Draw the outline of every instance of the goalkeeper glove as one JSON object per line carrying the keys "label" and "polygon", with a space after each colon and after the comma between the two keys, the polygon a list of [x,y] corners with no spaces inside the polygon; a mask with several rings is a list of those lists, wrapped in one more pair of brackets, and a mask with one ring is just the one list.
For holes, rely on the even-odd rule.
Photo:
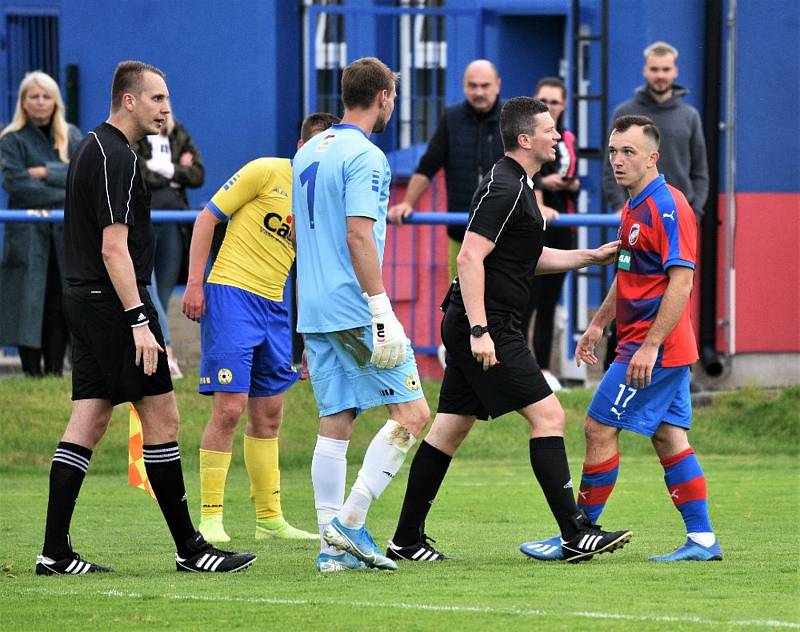
{"label": "goalkeeper glove", "polygon": [[385,292],[375,296],[366,296],[372,319],[373,349],[371,361],[377,368],[392,368],[402,363],[405,358],[407,339],[402,325],[395,315]]}

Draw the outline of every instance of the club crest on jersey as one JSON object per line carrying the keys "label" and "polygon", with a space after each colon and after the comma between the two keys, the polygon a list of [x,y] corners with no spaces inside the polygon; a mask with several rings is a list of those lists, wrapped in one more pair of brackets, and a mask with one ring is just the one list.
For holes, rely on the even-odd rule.
{"label": "club crest on jersey", "polygon": [[227,368],[221,368],[217,374],[217,379],[220,384],[225,385],[230,384],[233,378],[233,375],[231,370]]}
{"label": "club crest on jersey", "polygon": [[420,384],[419,379],[417,375],[409,375],[406,377],[405,384],[409,391],[415,392],[420,389]]}
{"label": "club crest on jersey", "polygon": [[635,244],[638,240],[640,232],[640,224],[634,224],[631,228],[628,237],[628,242],[631,246]]}

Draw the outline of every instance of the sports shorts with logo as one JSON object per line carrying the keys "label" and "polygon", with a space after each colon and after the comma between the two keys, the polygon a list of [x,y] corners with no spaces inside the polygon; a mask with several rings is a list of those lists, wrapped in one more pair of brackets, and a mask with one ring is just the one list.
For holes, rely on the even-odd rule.
{"label": "sports shorts with logo", "polygon": [[487,323],[499,363],[485,371],[482,364],[473,357],[470,346],[470,327],[464,308],[452,302],[447,308],[441,327],[442,339],[446,349],[446,367],[442,384],[437,412],[473,416],[484,420],[497,417],[540,401],[552,393],[535,359],[530,352],[518,322],[514,318],[489,316]]}
{"label": "sports shorts with logo", "polygon": [[217,392],[247,393],[254,397],[273,396],[284,392],[300,377],[292,362],[292,335],[286,303],[270,300],[245,290],[231,286],[207,282],[205,286],[206,313],[201,318],[201,362],[199,391],[202,395]]}
{"label": "sports shorts with logo", "polygon": [[[72,336],[72,400],[101,399],[110,401],[114,405],[125,402],[136,402],[147,396],[159,395],[172,391],[173,387],[169,372],[166,353],[159,353],[156,372],[149,376],[144,374],[143,365],[136,366],[136,349],[132,332],[122,305],[113,286],[94,286],[68,287],[63,297],[67,322]],[[157,314],[146,287],[139,285],[139,294],[149,319],[148,327],[163,349],[164,341]]]}
{"label": "sports shorts with logo", "polygon": [[363,410],[380,405],[409,402],[424,397],[413,351],[407,341],[405,360],[398,366],[388,369],[377,368],[370,362],[373,346],[371,327],[366,326],[337,332],[304,334],[310,377],[320,416],[330,415],[354,408],[357,414]]}
{"label": "sports shorts with logo", "polygon": [[589,406],[588,415],[601,423],[652,437],[661,423],[666,423],[689,430],[691,425],[692,409],[690,390],[690,370],[688,366],[674,367],[657,367],[653,369],[651,382],[647,387],[638,389],[624,383],[628,363],[613,362],[605,374]]}

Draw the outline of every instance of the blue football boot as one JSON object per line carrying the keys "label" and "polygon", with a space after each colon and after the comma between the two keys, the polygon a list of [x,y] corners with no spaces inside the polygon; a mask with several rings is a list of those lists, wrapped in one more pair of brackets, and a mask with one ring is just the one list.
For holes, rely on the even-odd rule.
{"label": "blue football boot", "polygon": [[347,571],[355,571],[368,569],[366,564],[347,552],[343,552],[338,555],[334,555],[320,552],[316,560],[317,570],[321,573],[331,573]]}
{"label": "blue football boot", "polygon": [[326,543],[332,547],[346,551],[362,561],[370,567],[393,571],[397,569],[397,565],[394,561],[383,555],[376,545],[372,537],[366,528],[351,529],[343,525],[336,516],[323,532],[323,537]]}
{"label": "blue football boot", "polygon": [[546,540],[526,542],[520,545],[520,551],[527,556],[534,559],[546,561],[563,560],[563,553],[561,545],[561,537],[558,535]]}
{"label": "blue football boot", "polygon": [[649,557],[651,561],[663,562],[686,561],[719,561],[723,559],[721,548],[717,539],[710,547],[703,546],[687,538],[687,542],[672,552],[664,555]]}

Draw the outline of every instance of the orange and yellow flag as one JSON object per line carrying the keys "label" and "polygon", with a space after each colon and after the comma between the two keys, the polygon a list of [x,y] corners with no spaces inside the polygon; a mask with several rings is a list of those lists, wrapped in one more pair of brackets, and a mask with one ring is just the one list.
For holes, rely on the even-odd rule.
{"label": "orange and yellow flag", "polygon": [[143,434],[141,422],[139,415],[133,404],[130,404],[129,423],[128,466],[128,485],[146,490],[155,502],[156,498],[149,481],[146,470],[143,458]]}

